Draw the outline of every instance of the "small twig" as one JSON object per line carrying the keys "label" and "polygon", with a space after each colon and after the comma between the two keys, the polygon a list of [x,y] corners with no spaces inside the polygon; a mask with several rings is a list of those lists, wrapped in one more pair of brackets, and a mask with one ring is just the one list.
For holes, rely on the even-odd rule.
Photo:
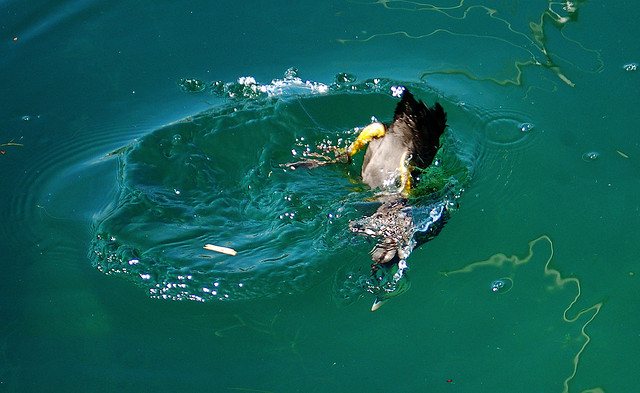
{"label": "small twig", "polygon": [[616,149],[616,152],[622,157],[626,159],[630,158],[629,157],[629,156],[621,151]]}
{"label": "small twig", "polygon": [[0,147],[9,146],[24,146],[23,144],[19,143],[17,143],[13,142],[13,139],[8,142],[3,144],[0,144]]}
{"label": "small twig", "polygon": [[212,251],[225,254],[228,255],[233,256],[237,255],[237,251],[233,249],[225,247],[213,245],[214,244],[207,244],[202,248]]}

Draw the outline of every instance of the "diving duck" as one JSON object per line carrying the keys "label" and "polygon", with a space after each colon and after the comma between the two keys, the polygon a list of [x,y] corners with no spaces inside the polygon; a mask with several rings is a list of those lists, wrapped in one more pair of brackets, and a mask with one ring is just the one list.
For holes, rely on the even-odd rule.
{"label": "diving duck", "polygon": [[[440,146],[440,139],[446,127],[446,113],[438,102],[432,108],[419,101],[404,87],[398,87],[393,90],[396,95],[401,94],[401,99],[396,106],[393,119],[390,124],[375,122],[365,127],[349,147],[339,152],[335,158],[323,161],[315,160],[308,160],[287,165],[291,168],[312,168],[338,162],[351,162],[351,158],[366,146],[366,150],[361,171],[362,181],[372,189],[378,190],[377,201],[381,204],[372,215],[350,223],[350,229],[355,233],[373,237],[378,240],[371,253],[371,273],[374,281],[367,290],[377,296],[371,311],[376,310],[389,298],[403,292],[407,288],[404,272],[406,268],[406,259],[416,244],[413,238],[417,231],[408,200],[412,189],[419,181],[419,171],[431,165]],[[430,235],[434,236],[442,225],[443,206],[437,206],[430,213],[438,223],[431,228]],[[385,274],[394,276],[385,278]]]}
{"label": "diving duck", "polygon": [[377,122],[365,127],[347,150],[350,157],[356,154],[364,145],[368,143],[361,171],[362,180],[373,189],[380,188],[389,189],[392,184],[398,184],[398,193],[406,196],[411,188],[413,180],[412,172],[416,169],[424,169],[431,164],[440,146],[440,137],[443,133],[446,126],[446,115],[441,105],[437,103],[431,108],[427,107],[422,101],[417,101],[411,93],[405,88],[398,88],[402,95],[401,101],[397,104],[392,123],[388,126]]}

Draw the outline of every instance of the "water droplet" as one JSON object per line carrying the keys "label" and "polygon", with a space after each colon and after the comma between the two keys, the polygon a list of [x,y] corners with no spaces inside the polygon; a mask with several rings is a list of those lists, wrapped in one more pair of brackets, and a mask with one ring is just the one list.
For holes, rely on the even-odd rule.
{"label": "water droplet", "polygon": [[292,67],[288,69],[287,69],[284,74],[285,79],[293,79],[298,77],[299,73],[298,69],[293,67]]}
{"label": "water droplet", "polygon": [[491,291],[495,293],[502,293],[502,294],[507,292],[511,289],[513,285],[513,281],[509,278],[500,278],[502,279],[494,280],[491,284]]}
{"label": "water droplet", "polygon": [[392,96],[400,98],[402,95],[405,89],[403,86],[392,86],[391,88]]}
{"label": "water droplet", "polygon": [[628,63],[623,66],[623,70],[628,71],[636,71],[638,68],[638,63]]}
{"label": "water droplet", "polygon": [[582,158],[585,161],[592,161],[596,160],[599,156],[599,153],[594,151],[591,152],[583,153]]}
{"label": "water droplet", "polygon": [[182,89],[183,91],[192,93],[203,92],[206,88],[206,84],[200,80],[189,78],[183,78],[179,80],[178,84]]}
{"label": "water droplet", "polygon": [[486,138],[489,143],[500,146],[519,146],[530,138],[533,133],[531,132],[535,125],[530,122],[523,122],[520,114],[516,113],[515,114],[500,112],[490,115],[486,122],[485,127]]}
{"label": "water droplet", "polygon": [[335,79],[337,84],[341,84],[346,83],[346,84],[350,83],[354,83],[357,79],[355,75],[347,73],[340,73],[336,75]]}
{"label": "water droplet", "polygon": [[520,124],[519,127],[522,132],[528,132],[532,130],[534,126],[532,123],[525,122],[525,123]]}

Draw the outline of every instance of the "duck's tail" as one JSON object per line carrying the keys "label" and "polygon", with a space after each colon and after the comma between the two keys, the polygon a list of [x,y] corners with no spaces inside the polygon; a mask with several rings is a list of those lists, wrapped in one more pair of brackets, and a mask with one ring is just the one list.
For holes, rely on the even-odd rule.
{"label": "duck's tail", "polygon": [[433,107],[428,107],[421,101],[416,100],[414,96],[405,88],[400,102],[397,104],[394,115],[393,126],[401,128],[407,127],[413,136],[413,140],[418,154],[414,159],[418,167],[425,168],[430,165],[440,145],[440,138],[443,133],[446,126],[447,116],[442,107],[439,103],[435,103]]}

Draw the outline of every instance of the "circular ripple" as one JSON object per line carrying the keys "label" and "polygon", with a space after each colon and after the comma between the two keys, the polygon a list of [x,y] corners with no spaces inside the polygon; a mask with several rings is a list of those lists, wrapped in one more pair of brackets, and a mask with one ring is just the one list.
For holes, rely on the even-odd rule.
{"label": "circular ripple", "polygon": [[[110,121],[100,124],[94,124],[77,132],[61,133],[53,137],[53,133],[43,131],[57,129],[56,120],[48,116],[30,115],[28,120],[23,117],[16,121],[28,121],[29,133],[40,137],[20,140],[22,146],[16,147],[15,152],[23,157],[5,162],[5,168],[13,188],[20,191],[10,194],[6,200],[5,209],[2,209],[3,221],[14,225],[0,225],[0,234],[10,243],[24,242],[34,245],[29,251],[59,255],[58,263],[73,265],[78,263],[77,259],[65,259],[69,249],[78,245],[78,239],[59,235],[62,227],[66,232],[70,230],[73,224],[80,224],[84,229],[98,206],[103,200],[114,196],[109,194],[110,186],[104,179],[111,179],[110,172],[102,172],[109,163],[104,156],[109,146],[118,146],[130,138],[131,129],[121,127]],[[20,223],[21,231],[16,231],[11,229],[16,223]],[[15,169],[10,169],[12,165],[20,165]]]}
{"label": "circular ripple", "polygon": [[511,150],[523,148],[531,141],[532,137],[536,130],[534,123],[523,114],[509,111],[486,112],[482,119],[485,141],[489,147],[496,148],[507,148]]}
{"label": "circular ripple", "polygon": [[508,204],[520,196],[519,190],[511,185],[514,174],[513,168],[517,167],[522,153],[531,147],[540,131],[535,125],[535,121],[525,114],[521,112],[505,109],[488,110],[464,103],[464,108],[469,113],[467,117],[472,123],[468,126],[478,131],[476,142],[479,157],[474,166],[474,170],[480,174],[474,181],[474,188],[473,195],[477,198],[466,198],[467,207],[486,204],[488,200],[495,206]]}

